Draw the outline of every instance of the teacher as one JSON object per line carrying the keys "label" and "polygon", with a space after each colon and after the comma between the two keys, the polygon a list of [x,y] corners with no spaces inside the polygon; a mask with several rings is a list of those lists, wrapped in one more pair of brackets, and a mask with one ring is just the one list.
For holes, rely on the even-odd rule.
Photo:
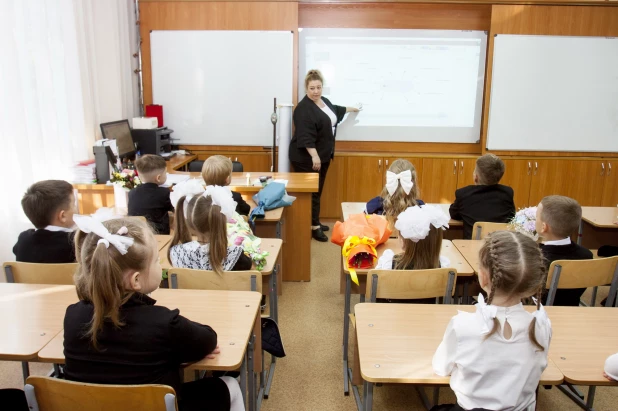
{"label": "teacher", "polygon": [[289,146],[289,158],[295,172],[319,172],[319,185],[318,192],[312,193],[312,238],[322,242],[328,241],[328,237],[323,233],[329,228],[319,222],[320,208],[320,200],[329,164],[334,155],[335,140],[337,124],[341,122],[347,112],[358,112],[359,108],[337,106],[332,104],[327,98],[322,97],[323,81],[322,74],[317,70],[309,70],[305,78],[305,87],[306,95],[298,104],[293,115],[293,119],[295,131]]}

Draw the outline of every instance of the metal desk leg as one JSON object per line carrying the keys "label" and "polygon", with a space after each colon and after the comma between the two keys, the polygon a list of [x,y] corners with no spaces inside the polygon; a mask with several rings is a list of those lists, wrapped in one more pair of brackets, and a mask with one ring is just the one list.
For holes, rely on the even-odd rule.
{"label": "metal desk leg", "polygon": [[373,393],[373,383],[365,381],[364,384],[364,390],[363,395],[364,399],[363,403],[365,411],[371,411],[372,409]]}
{"label": "metal desk leg", "polygon": [[589,389],[586,404],[589,410],[593,410],[593,404],[595,395],[596,387],[597,386],[590,386]]}
{"label": "metal desk leg", "polygon": [[249,402],[248,409],[250,411],[255,411],[255,403],[256,399],[255,382],[254,366],[253,362],[254,356],[253,349],[254,351],[254,345],[255,335],[252,335],[249,341],[247,348],[247,363],[248,385],[248,397]]}
{"label": "metal desk leg", "polygon": [[247,404],[247,367],[248,359],[247,361],[248,353],[248,349],[246,349],[243,361],[241,365],[240,372],[240,385],[241,391],[243,398],[243,402],[246,406]]}
{"label": "metal desk leg", "polygon": [[349,395],[348,366],[348,350],[349,328],[350,298],[351,300],[351,279],[349,275],[346,275],[346,285],[344,311],[344,318],[343,341],[343,364],[344,386],[344,395],[347,396]]}
{"label": "metal desk leg", "polygon": [[584,224],[583,220],[581,221],[580,222],[578,231],[577,244],[580,245],[581,245],[583,236],[583,224]]}
{"label": "metal desk leg", "polygon": [[29,376],[29,363],[24,361],[23,363],[22,361],[22,367],[23,379],[25,385],[27,379]]}
{"label": "metal desk leg", "polygon": [[[278,265],[276,265],[271,275],[270,282],[270,309],[271,317],[274,321],[278,323],[278,304],[277,283]],[[277,358],[271,354],[271,363],[268,374],[267,378],[266,385],[263,392],[263,398],[268,399],[273,379],[276,366],[276,362]],[[264,362],[264,351],[262,351],[262,362]],[[262,373],[264,373],[264,367],[263,367]]]}

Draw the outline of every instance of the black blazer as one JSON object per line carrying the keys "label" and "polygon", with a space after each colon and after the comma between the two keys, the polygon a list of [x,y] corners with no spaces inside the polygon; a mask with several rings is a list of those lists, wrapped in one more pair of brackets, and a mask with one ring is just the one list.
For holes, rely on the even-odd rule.
{"label": "black blazer", "polygon": [[[554,260],[581,260],[592,259],[593,255],[591,251],[571,241],[571,243],[567,245],[550,245],[540,244],[541,250],[546,260],[546,266],[549,267]],[[586,288],[581,288],[577,289],[561,289],[556,291],[553,305],[558,306],[573,306],[578,307],[581,296],[585,292]],[[546,302],[546,295],[543,299],[544,305]]]}
{"label": "black blazer", "polygon": [[51,231],[43,229],[30,229],[23,232],[19,235],[17,243],[12,248],[18,262],[59,264],[62,263],[74,263],[76,260],[74,246],[74,232],[55,231]]}
{"label": "black blazer", "polygon": [[472,239],[472,231],[474,223],[480,221],[484,222],[507,223],[514,215],[516,210],[513,199],[514,193],[511,187],[498,184],[493,185],[472,185],[456,190],[455,194],[456,198],[449,210],[451,218],[458,220],[462,220],[464,224],[463,239]]}
{"label": "black blazer", "polygon": [[306,148],[316,148],[321,161],[324,163],[330,161],[334,154],[334,146],[336,130],[334,135],[332,128],[342,121],[346,113],[346,107],[333,105],[327,98],[322,97],[323,102],[333,111],[337,118],[337,124],[332,125],[329,116],[325,113],[310,99],[306,95],[298,104],[293,114],[293,119],[295,130],[294,135],[290,143],[289,154],[290,161],[299,163],[312,164],[311,156],[307,152]]}
{"label": "black blazer", "polygon": [[116,329],[109,321],[105,322],[102,330],[98,335],[98,350],[94,349],[89,338],[84,333],[93,317],[94,307],[90,302],[81,301],[68,307],[64,319],[64,352],[66,364],[65,372],[68,380],[91,383],[128,385],[135,384],[157,384],[170,385],[180,394],[181,381],[180,376],[180,364],[197,361],[214,351],[217,344],[217,335],[211,327],[191,321],[180,315],[178,309],[171,310],[165,307],[155,305],[155,300],[141,293],[136,293],[120,308],[120,317],[126,325]]}
{"label": "black blazer", "polygon": [[173,207],[170,200],[170,192],[168,188],[160,187],[154,183],[143,183],[130,191],[128,198],[128,216],[145,216],[157,234],[170,234],[169,218],[168,211],[173,211]]}
{"label": "black blazer", "polygon": [[251,210],[251,209],[250,205],[246,202],[245,202],[240,193],[233,191],[232,190],[232,195],[233,199],[237,204],[236,208],[236,212],[242,216],[248,216]]}

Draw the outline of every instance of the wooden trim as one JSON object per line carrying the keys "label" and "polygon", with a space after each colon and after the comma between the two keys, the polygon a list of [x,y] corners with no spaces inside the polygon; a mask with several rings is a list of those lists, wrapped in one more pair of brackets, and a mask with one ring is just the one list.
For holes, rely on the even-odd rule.
{"label": "wooden trim", "polygon": [[550,158],[565,157],[583,159],[587,157],[601,158],[614,157],[618,155],[618,153],[612,152],[597,153],[587,152],[554,152],[532,151],[500,151],[486,150],[501,157],[505,156],[518,157],[546,157]]}
{"label": "wooden trim", "polygon": [[217,152],[244,152],[261,153],[270,154],[271,150],[271,147],[265,146],[226,146],[204,145],[179,145],[179,149],[187,150],[193,153],[210,151]]}
{"label": "wooden trim", "polygon": [[[353,2],[346,0],[300,0],[298,4],[348,4],[353,3],[357,4],[374,3],[402,3],[425,4],[430,2],[440,4],[479,4],[483,5],[502,4],[535,5],[567,5],[571,6],[578,5],[596,5],[612,7],[618,6],[602,0],[441,0],[433,2],[430,0],[357,0]],[[140,0],[140,3],[159,3],[200,2],[204,3],[211,2],[216,2],[220,0]],[[265,0],[226,0],[226,2],[262,2]],[[271,2],[287,2],[290,0],[268,0]]]}
{"label": "wooden trim", "polygon": [[394,152],[398,154],[439,153],[470,154],[480,154],[481,150],[480,144],[446,143],[401,142],[384,142],[362,141],[337,141],[335,152],[343,151],[350,152],[378,153],[389,152]]}

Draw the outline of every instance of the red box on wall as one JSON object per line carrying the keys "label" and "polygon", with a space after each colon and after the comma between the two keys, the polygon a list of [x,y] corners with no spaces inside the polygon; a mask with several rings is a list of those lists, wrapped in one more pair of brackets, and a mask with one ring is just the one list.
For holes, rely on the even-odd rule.
{"label": "red box on wall", "polygon": [[145,116],[148,117],[156,117],[158,120],[158,127],[163,127],[163,109],[162,105],[156,105],[152,104],[154,105],[146,105],[145,110]]}

